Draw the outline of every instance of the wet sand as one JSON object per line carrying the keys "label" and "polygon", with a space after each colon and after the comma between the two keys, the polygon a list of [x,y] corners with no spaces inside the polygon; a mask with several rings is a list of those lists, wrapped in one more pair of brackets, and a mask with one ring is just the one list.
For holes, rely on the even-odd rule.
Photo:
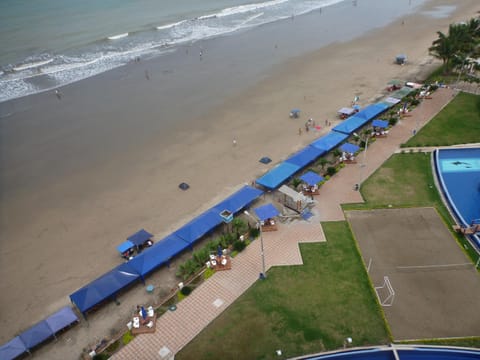
{"label": "wet sand", "polygon": [[[228,195],[244,183],[249,183],[275,164],[329,130],[297,133],[310,116],[322,127],[325,119],[337,124],[336,110],[349,104],[356,95],[364,106],[378,98],[391,78],[417,81],[437,63],[430,58],[427,50],[439,30],[446,31],[450,23],[474,17],[478,9],[476,1],[430,1],[426,7],[432,9],[435,5],[458,4],[453,16],[440,18],[418,13],[403,18],[354,40],[334,43],[315,51],[272,66],[261,72],[254,83],[235,70],[241,66],[234,61],[225,62],[222,56],[231,55],[227,37],[219,42],[204,42],[202,61],[192,47],[184,57],[184,68],[193,67],[198,74],[193,79],[175,69],[179,58],[146,60],[63,88],[60,101],[53,92],[41,94],[0,105],[2,117],[0,121],[0,202],[0,272],[4,275],[0,287],[2,308],[0,342],[6,341],[22,330],[69,303],[68,295],[121,262],[115,247],[140,228],[144,228],[161,238]],[[225,87],[211,76],[216,62],[226,64],[224,70],[231,73],[231,86]],[[393,64],[395,54],[408,53],[409,63],[403,67]],[[268,51],[285,51],[282,40],[272,39]],[[294,120],[287,116],[293,106],[303,109],[300,119]],[[80,348],[100,334],[92,330],[91,338],[76,341]],[[274,162],[266,166],[257,161],[263,156],[270,156]],[[244,50],[236,44],[240,62],[249,57]],[[180,182],[188,182],[192,188],[184,192],[177,187]],[[240,45],[249,34],[239,36]],[[110,327],[107,318],[102,331]],[[294,28],[298,18],[287,26]],[[266,28],[265,37],[272,31]],[[199,96],[187,96],[191,92]]]}

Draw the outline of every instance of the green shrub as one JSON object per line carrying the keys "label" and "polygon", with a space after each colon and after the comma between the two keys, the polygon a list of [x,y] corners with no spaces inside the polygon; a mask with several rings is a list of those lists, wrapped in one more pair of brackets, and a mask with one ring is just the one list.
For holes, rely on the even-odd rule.
{"label": "green shrub", "polygon": [[335,167],[331,166],[327,168],[327,173],[329,176],[333,176],[337,171],[337,169]]}
{"label": "green shrub", "polygon": [[193,289],[189,286],[183,286],[180,291],[184,296],[188,296],[192,291]]}
{"label": "green shrub", "polygon": [[193,258],[198,265],[202,266],[208,261],[210,253],[209,249],[205,246],[206,247],[201,248],[193,253]]}
{"label": "green shrub", "polygon": [[292,185],[295,189],[296,188],[300,185],[302,181],[298,178],[296,177],[295,178],[294,177],[292,181]]}
{"label": "green shrub", "polygon": [[232,222],[232,226],[234,230],[235,234],[235,238],[238,238],[238,236],[247,232],[248,228],[248,223],[244,220],[241,218],[238,217],[234,218]]}
{"label": "green shrub", "polygon": [[259,236],[260,232],[260,230],[258,228],[254,227],[249,230],[249,237],[253,238],[253,239]]}
{"label": "green shrub", "polygon": [[397,124],[398,120],[398,118],[396,117],[391,117],[388,121],[390,126],[393,126]]}
{"label": "green shrub", "polygon": [[112,354],[118,349],[120,344],[119,341],[119,339],[108,346],[105,350],[107,353]]}
{"label": "green shrub", "polygon": [[233,249],[238,252],[240,252],[244,250],[246,246],[245,242],[244,241],[236,240],[233,245]]}
{"label": "green shrub", "polygon": [[92,359],[95,360],[107,360],[110,356],[108,354],[104,353],[102,353],[94,355]]}
{"label": "green shrub", "polygon": [[212,268],[206,268],[205,272],[203,273],[203,277],[205,280],[212,276],[215,272]]}
{"label": "green shrub", "polygon": [[127,345],[128,343],[134,339],[134,337],[131,333],[130,331],[126,332],[122,337],[122,341],[123,345]]}

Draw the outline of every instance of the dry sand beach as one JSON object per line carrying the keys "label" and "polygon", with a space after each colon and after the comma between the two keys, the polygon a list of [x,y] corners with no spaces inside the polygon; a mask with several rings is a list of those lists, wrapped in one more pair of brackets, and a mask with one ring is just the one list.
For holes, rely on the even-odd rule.
{"label": "dry sand beach", "polygon": [[[336,110],[349,104],[356,95],[363,106],[380,97],[389,79],[418,80],[437,64],[427,54],[438,30],[446,31],[450,23],[466,20],[476,15],[480,7],[476,0],[427,1],[424,10],[433,10],[442,5],[457,6],[446,18],[419,11],[350,41],[333,44],[274,66],[245,91],[228,90],[226,98],[210,100],[208,108],[198,103],[198,113],[189,113],[189,121],[175,121],[171,113],[197,104],[186,104],[178,97],[169,109],[158,107],[157,100],[160,95],[170,96],[164,86],[168,76],[183,76],[176,73],[174,63],[171,72],[156,73],[159,60],[144,61],[63,88],[61,101],[49,92],[3,104],[3,114],[11,111],[12,115],[0,119],[1,154],[0,271],[3,276],[0,286],[1,325],[0,342],[5,342],[22,330],[69,303],[68,295],[121,262],[115,247],[143,227],[160,239],[231,193],[244,183],[249,183],[275,164],[329,130],[323,126],[326,118],[336,125]],[[139,301],[150,301],[140,285],[121,297],[121,306],[111,304],[102,309],[65,340],[58,343],[59,348],[74,349],[78,354],[87,344],[109,334]],[[172,268],[159,271],[148,281],[170,288],[175,282]],[[310,116],[322,127],[321,131],[297,132]],[[203,71],[215,49],[205,48],[202,63],[197,64],[199,73]],[[400,52],[408,53],[409,63],[404,66],[394,65],[393,58]],[[40,349],[38,358],[62,358],[61,354]],[[300,120],[289,119],[288,114],[292,107],[302,108]],[[273,163],[266,166],[257,161],[263,156],[272,157]],[[183,193],[177,186],[185,180],[192,187]],[[232,67],[232,78],[242,77]],[[154,122],[165,118],[162,129]],[[277,41],[273,39],[271,49],[273,55]],[[145,79],[145,69],[149,72],[150,80]],[[70,126],[59,126],[67,120]],[[106,148],[100,151],[103,140]]]}

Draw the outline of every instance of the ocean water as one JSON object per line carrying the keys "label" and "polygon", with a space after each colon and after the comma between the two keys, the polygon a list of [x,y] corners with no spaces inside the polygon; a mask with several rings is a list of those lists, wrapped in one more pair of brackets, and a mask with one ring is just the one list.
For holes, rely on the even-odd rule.
{"label": "ocean water", "polygon": [[281,0],[256,1],[252,0],[110,0],[85,0],[81,1],[65,0],[1,0],[0,5],[0,34],[0,102],[54,88],[86,78],[123,65],[137,58],[156,56],[174,50],[179,46],[191,45],[200,40],[229,34],[310,12],[347,1],[356,6],[356,0]]}

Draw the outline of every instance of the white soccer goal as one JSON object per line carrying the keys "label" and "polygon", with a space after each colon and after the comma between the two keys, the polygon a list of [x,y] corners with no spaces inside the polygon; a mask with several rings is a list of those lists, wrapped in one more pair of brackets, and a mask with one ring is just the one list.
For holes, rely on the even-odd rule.
{"label": "white soccer goal", "polygon": [[392,306],[393,304],[394,299],[395,295],[395,292],[391,284],[388,276],[384,276],[384,281],[382,285],[374,288],[376,292],[380,303],[383,306]]}

